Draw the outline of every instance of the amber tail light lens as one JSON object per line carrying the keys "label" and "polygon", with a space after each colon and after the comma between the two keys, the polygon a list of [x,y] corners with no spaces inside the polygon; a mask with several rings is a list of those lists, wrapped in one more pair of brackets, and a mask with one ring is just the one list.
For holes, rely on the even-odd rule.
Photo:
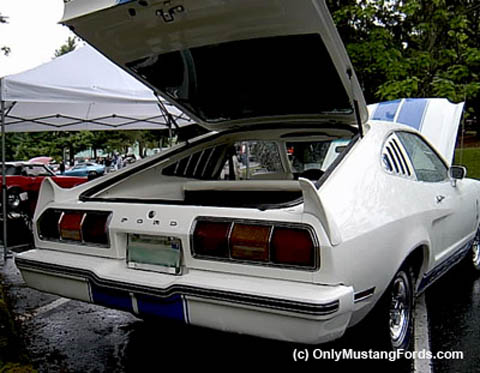
{"label": "amber tail light lens", "polygon": [[39,219],[37,224],[39,236],[42,240],[57,240],[73,242],[77,242],[83,244],[99,246],[109,246],[108,228],[111,212],[89,211],[79,211],[48,209],[42,215]]}
{"label": "amber tail light lens", "polygon": [[197,220],[192,239],[192,250],[195,257],[210,259],[220,259],[235,262],[245,262],[284,267],[293,267],[313,270],[318,267],[317,255],[318,247],[315,243],[313,232],[307,227],[300,225],[286,225],[282,223],[251,222],[245,221],[240,222],[230,221]]}
{"label": "amber tail light lens", "polygon": [[64,212],[61,217],[59,225],[60,237],[63,240],[82,241],[82,233],[81,226],[86,213],[82,212]]}
{"label": "amber tail light lens", "polygon": [[231,252],[232,258],[244,260],[268,261],[269,257],[269,239],[271,227],[269,226],[264,226],[245,224],[235,224],[231,236]]}

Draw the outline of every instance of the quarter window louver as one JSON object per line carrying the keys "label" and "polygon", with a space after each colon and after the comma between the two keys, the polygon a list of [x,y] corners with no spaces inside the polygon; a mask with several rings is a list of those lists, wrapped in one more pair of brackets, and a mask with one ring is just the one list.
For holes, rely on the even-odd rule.
{"label": "quarter window louver", "polygon": [[396,158],[395,158],[392,150],[390,146],[388,146],[387,145],[386,150],[388,153],[388,157],[389,155],[392,165],[393,163],[395,173],[399,174],[400,171],[398,166]]}
{"label": "quarter window louver", "polygon": [[401,161],[405,168],[406,172],[409,175],[407,176],[411,176],[411,172],[403,152],[400,146],[395,138],[392,138],[391,143],[392,141],[392,144],[396,149],[401,159]]}
{"label": "quarter window louver", "polygon": [[402,147],[393,134],[385,144],[382,154],[382,163],[384,168],[388,173],[407,178],[409,178],[413,175],[409,164],[405,155]]}
{"label": "quarter window louver", "polygon": [[172,176],[205,179],[211,179],[217,171],[218,159],[220,159],[225,149],[225,146],[217,146],[199,151],[179,160],[162,170],[163,175]]}

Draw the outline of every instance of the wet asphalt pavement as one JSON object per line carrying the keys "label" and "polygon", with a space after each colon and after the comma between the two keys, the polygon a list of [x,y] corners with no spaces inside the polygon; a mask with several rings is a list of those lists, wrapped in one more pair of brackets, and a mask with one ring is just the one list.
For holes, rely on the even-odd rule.
{"label": "wet asphalt pavement", "polygon": [[433,360],[434,373],[466,372],[480,372],[480,279],[473,276],[461,264],[448,273],[431,287],[426,294],[430,328],[431,348],[435,351],[462,351],[464,355],[464,360]]}
{"label": "wet asphalt pavement", "polygon": [[[343,360],[338,363],[324,359],[318,360],[311,357],[307,364],[293,361],[294,349],[308,350],[312,354],[319,351],[350,349],[367,352],[376,343],[368,338],[368,331],[355,329],[338,341],[320,346],[303,346],[220,332],[176,324],[172,322],[156,322],[139,320],[130,314],[38,292],[26,287],[11,259],[2,270],[15,316],[21,326],[21,333],[34,364],[40,372],[130,372],[159,371],[164,367],[175,368],[194,362],[195,366],[222,369],[239,365],[258,366],[258,364],[283,367],[292,365],[298,369],[313,368],[318,371],[330,371],[344,368],[364,371],[415,372],[415,362],[391,362],[383,360]],[[440,351],[463,351],[464,360],[432,360],[432,371],[437,373],[450,372],[480,372],[480,280],[464,274],[464,268],[457,268],[431,287],[426,294],[429,323],[430,346],[433,353]],[[417,366],[417,371],[425,371]]]}

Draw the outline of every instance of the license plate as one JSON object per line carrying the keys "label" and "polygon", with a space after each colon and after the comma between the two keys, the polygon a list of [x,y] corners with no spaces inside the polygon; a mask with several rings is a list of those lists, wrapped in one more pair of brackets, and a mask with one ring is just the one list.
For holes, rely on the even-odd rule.
{"label": "license plate", "polygon": [[181,243],[180,239],[174,237],[133,234],[129,234],[127,246],[127,264],[129,268],[153,271],[178,275],[181,274],[181,266],[182,256]]}

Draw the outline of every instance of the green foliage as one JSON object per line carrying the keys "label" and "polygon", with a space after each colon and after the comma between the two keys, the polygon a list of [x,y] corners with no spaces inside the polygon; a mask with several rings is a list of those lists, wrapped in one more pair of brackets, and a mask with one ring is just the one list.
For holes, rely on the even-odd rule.
{"label": "green foliage", "polygon": [[471,178],[475,178],[480,179],[480,148],[472,147],[462,148],[456,149],[455,153],[454,164],[464,165],[467,169],[467,176]]}
{"label": "green foliage", "polygon": [[479,116],[480,78],[480,7],[475,0],[394,0],[388,1],[350,0],[346,1],[328,0],[329,5],[336,23],[364,89],[367,102],[375,102],[406,97],[445,97],[455,102],[466,100],[470,105],[470,111]]}
{"label": "green foliage", "polygon": [[[445,97],[454,102],[467,101],[467,114],[480,118],[480,6],[476,0],[326,0],[362,85],[368,103],[407,97]],[[123,153],[135,143],[139,144],[142,152],[145,147],[157,147],[164,142],[165,133],[160,131],[108,131],[104,132],[90,132],[8,135],[8,158],[27,159],[36,155],[46,155],[61,157],[64,148],[70,149],[70,154],[89,148]],[[54,54],[58,56],[75,49],[78,39],[70,38]],[[7,20],[0,13],[0,22]]]}
{"label": "green foliage", "polygon": [[[0,49],[6,57],[7,56],[11,53],[11,48],[7,46],[1,46]],[[3,16],[0,12],[0,24],[4,24],[8,23],[8,18],[7,16]]]}
{"label": "green foliage", "polygon": [[7,134],[7,159],[20,160],[26,160],[38,156],[51,156],[58,160],[62,159],[63,155],[63,149],[69,149],[71,155],[91,147],[93,142],[94,136],[92,132],[88,131],[81,131],[79,132],[52,132],[30,133],[17,133]]}
{"label": "green foliage", "polygon": [[79,39],[75,37],[68,37],[67,41],[60,48],[55,51],[55,57],[59,57],[60,56],[68,53],[72,51],[77,47]]}
{"label": "green foliage", "polygon": [[91,148],[95,151],[101,149],[110,154],[117,153],[126,154],[129,148],[138,143],[142,157],[146,148],[155,148],[167,143],[167,133],[163,131],[144,130],[128,131],[110,130],[112,131],[99,131],[55,132],[29,133],[7,133],[6,138],[6,156],[8,160],[26,160],[38,156],[50,156],[58,161],[62,160],[64,149],[67,149],[72,158],[77,153]]}

